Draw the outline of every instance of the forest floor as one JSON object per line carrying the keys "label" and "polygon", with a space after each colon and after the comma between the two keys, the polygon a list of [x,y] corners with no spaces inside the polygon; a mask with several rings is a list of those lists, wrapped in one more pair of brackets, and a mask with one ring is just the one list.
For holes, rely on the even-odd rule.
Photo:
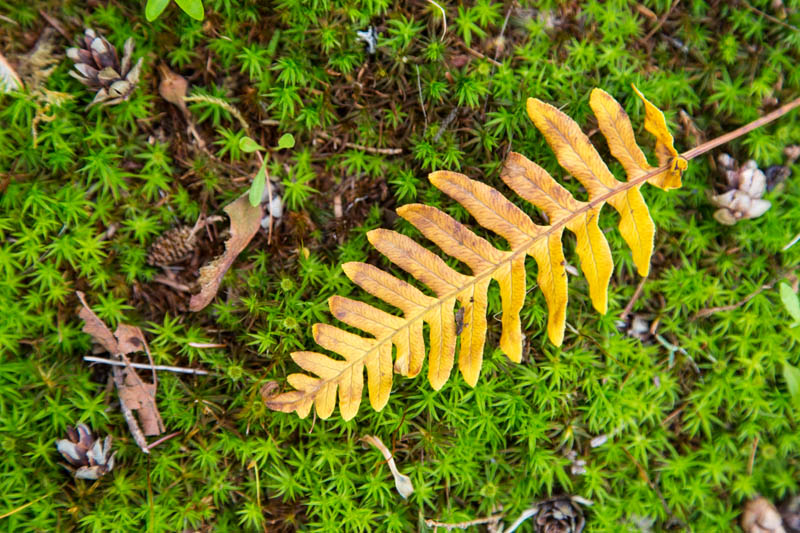
{"label": "forest floor", "polygon": [[[396,374],[387,406],[374,412],[365,394],[356,417],[344,422],[337,408],[329,419],[272,411],[264,400],[291,389],[286,376],[299,370],[290,353],[315,349],[313,323],[335,324],[327,300],[338,293],[396,312],[351,283],[340,265],[364,261],[411,281],[371,246],[366,233],[380,227],[395,229],[445,257],[394,210],[413,201],[439,207],[503,250],[508,246],[427,181],[431,170],[455,170],[499,190],[539,224],[548,223],[543,213],[517,196],[499,179],[503,161],[512,149],[541,165],[581,201],[587,192],[564,170],[525,112],[529,96],[550,103],[577,121],[620,181],[625,171],[611,156],[589,105],[590,90],[598,86],[621,102],[652,165],[656,160],[633,84],[664,112],[680,152],[741,126],[800,96],[800,15],[797,1],[722,1],[450,2],[367,0],[204,1],[205,19],[191,19],[173,3],[152,23],[145,18],[145,2],[0,0],[0,51],[25,88],[0,95],[0,494],[0,529],[7,531],[426,531],[426,521],[459,522],[504,515],[469,529],[492,532],[553,495],[580,496],[587,531],[735,531],[745,501],[759,494],[778,504],[799,493],[800,438],[793,368],[800,364],[800,332],[781,300],[797,292],[800,251],[800,167],[784,149],[800,142],[795,112],[690,162],[679,190],[641,189],[657,229],[649,276],[641,279],[609,205],[599,220],[614,261],[605,316],[594,310],[584,274],[570,268],[566,335],[560,348],[548,341],[546,304],[532,259],[526,264],[528,293],[520,315],[525,339],[522,363],[512,363],[500,350],[501,309],[498,285],[490,285],[484,365],[473,389],[455,368],[440,391],[429,385],[427,366],[413,380]],[[145,389],[130,370],[84,360],[119,356],[84,330],[78,293],[110,331],[126,324],[140,328],[154,364],[205,371],[202,375],[160,370],[153,404],[138,410],[142,427],[163,420],[157,435],[134,436],[122,411]],[[260,167],[258,154],[243,149],[246,136],[262,146],[277,205],[247,240],[206,307],[192,311],[201,267],[224,252],[232,231],[224,208],[247,193]],[[122,57],[124,42],[133,38],[132,63],[143,58],[138,82],[126,101],[87,108],[96,92],[72,77],[67,48],[76,46],[87,27],[108,40]],[[730,188],[717,158],[724,151],[739,165],[752,158],[766,174],[766,213],[725,226],[710,198]],[[98,480],[74,478],[54,444],[79,422],[101,437],[111,434],[115,466]],[[382,453],[361,438],[379,436],[415,489],[401,499]],[[185,110],[161,82],[189,83]],[[579,268],[574,235],[564,233],[566,264]],[[151,259],[157,247],[175,255],[166,266]],[[191,238],[162,237],[179,227],[195,228]],[[130,361],[147,366],[149,355],[132,350]],[[279,138],[291,133],[295,146],[278,149]],[[150,370],[138,370],[140,380],[153,381]],[[447,264],[465,274],[465,267],[449,257]],[[133,381],[114,385],[121,372]],[[531,519],[517,531],[534,531]]]}

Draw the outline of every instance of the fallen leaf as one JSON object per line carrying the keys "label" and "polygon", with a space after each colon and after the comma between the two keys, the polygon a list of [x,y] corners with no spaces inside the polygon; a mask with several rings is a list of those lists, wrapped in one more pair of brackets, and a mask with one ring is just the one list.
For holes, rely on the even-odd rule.
{"label": "fallen leaf", "polygon": [[255,207],[250,204],[247,193],[224,208],[231,220],[230,238],[225,243],[225,253],[201,268],[199,280],[201,287],[200,293],[192,296],[189,306],[191,311],[200,311],[209,304],[216,294],[223,277],[241,251],[248,245],[260,227],[262,212],[260,205]]}
{"label": "fallen leaf", "polygon": [[132,410],[137,412],[139,420],[141,424],[143,432],[146,436],[153,436],[161,434],[165,429],[160,414],[155,405],[155,399],[156,385],[143,382],[130,367],[120,369],[124,372],[123,385],[118,391],[120,399],[123,402]]}
{"label": "fallen leaf", "polygon": [[[145,383],[128,363],[125,367],[113,366],[112,371],[120,400],[121,408],[133,436],[140,448],[147,453],[147,443],[144,437],[158,435],[166,431],[155,401],[156,384],[155,372],[153,372],[153,383]],[[149,353],[146,341],[140,328],[126,324],[119,324],[113,335],[110,330],[88,306],[82,292],[78,291],[77,294],[83,306],[78,315],[84,320],[83,331],[87,333],[114,357],[129,363],[126,354],[143,351]],[[133,414],[134,410],[137,414],[142,427],[137,424]]]}
{"label": "fallen leaf", "polygon": [[84,320],[84,324],[83,331],[90,335],[110,353],[113,355],[119,354],[119,349],[117,341],[113,334],[88,306],[84,298],[84,293],[77,290],[77,295],[81,302],[83,307],[79,313],[79,317]]}

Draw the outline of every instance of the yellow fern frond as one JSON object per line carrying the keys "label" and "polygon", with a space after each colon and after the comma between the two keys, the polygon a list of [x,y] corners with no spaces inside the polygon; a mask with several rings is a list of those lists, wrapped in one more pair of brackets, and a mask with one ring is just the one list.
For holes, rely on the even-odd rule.
{"label": "yellow fern frond", "polygon": [[[528,114],[557,155],[558,163],[583,184],[588,194],[588,202],[576,199],[539,166],[519,154],[510,153],[500,177],[513,190],[546,213],[551,224],[539,226],[497,190],[456,172],[440,171],[429,175],[432,184],[466,208],[479,224],[506,239],[511,250],[500,250],[442,211],[420,203],[403,206],[396,211],[445,253],[468,265],[471,275],[463,274],[447,266],[441,258],[412,239],[391,230],[379,229],[368,232],[368,240],[387,258],[433,291],[435,298],[376,267],[363,263],[347,263],[342,267],[349,278],[367,292],[402,311],[402,317],[391,314],[365,303],[334,295],[330,300],[331,313],[339,320],[372,336],[366,338],[323,323],[313,326],[314,340],[322,347],[341,356],[343,360],[308,351],[292,353],[293,361],[310,374],[291,374],[287,380],[296,390],[274,396],[266,402],[270,408],[306,416],[313,405],[321,419],[332,415],[337,394],[343,419],[354,418],[361,400],[365,367],[370,401],[373,408],[380,411],[389,399],[393,372],[411,377],[420,373],[425,355],[423,324],[429,325],[428,381],[438,391],[450,377],[456,348],[459,343],[458,367],[465,381],[473,387],[480,374],[487,329],[487,292],[492,279],[499,284],[503,314],[500,348],[513,362],[521,361],[523,340],[520,315],[525,295],[525,256],[533,256],[538,268],[538,283],[549,309],[547,330],[549,339],[558,346],[563,342],[567,300],[567,280],[561,239],[564,227],[575,234],[581,267],[588,281],[593,306],[603,314],[607,307],[607,290],[613,266],[609,246],[598,225],[601,206],[607,202],[620,213],[619,231],[632,250],[634,262],[642,276],[648,273],[655,229],[639,189],[647,181],[665,189],[678,186],[687,162],[676,153],[662,113],[639,94],[645,104],[646,128],[657,137],[657,154],[664,160],[659,170],[650,166],[636,143],[628,116],[612,96],[596,88],[589,100],[613,156],[619,160],[628,174],[628,183],[617,181],[577,124],[554,107],[536,99],[528,99]],[[392,366],[392,347],[397,353]]]}

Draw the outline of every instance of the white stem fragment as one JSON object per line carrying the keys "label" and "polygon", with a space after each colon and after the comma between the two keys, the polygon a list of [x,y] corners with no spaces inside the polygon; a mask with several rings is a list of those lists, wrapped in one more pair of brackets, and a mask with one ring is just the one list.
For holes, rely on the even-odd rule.
{"label": "white stem fragment", "polygon": [[[206,375],[210,373],[204,370],[162,365],[151,365],[131,362],[130,366],[134,368],[167,371],[179,373]],[[129,366],[124,362],[92,356],[84,356],[84,361],[105,364],[116,366]]]}
{"label": "white stem fragment", "polygon": [[363,440],[379,449],[387,462],[394,478],[397,491],[406,500],[414,491],[413,485],[409,477],[400,473],[397,468],[391,453],[378,436],[367,435],[361,438]]}

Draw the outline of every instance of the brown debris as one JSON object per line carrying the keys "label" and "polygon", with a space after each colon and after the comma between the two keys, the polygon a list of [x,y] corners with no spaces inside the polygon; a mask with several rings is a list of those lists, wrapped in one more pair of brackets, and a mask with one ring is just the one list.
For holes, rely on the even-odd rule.
{"label": "brown debris", "polygon": [[[130,364],[127,354],[138,351],[150,352],[140,328],[121,323],[113,335],[108,328],[87,305],[83,293],[78,290],[77,294],[83,306],[78,315],[85,322],[83,330],[89,335],[114,357],[126,363],[124,368],[113,366],[112,371],[120,400],[120,407],[135,441],[144,453],[149,453],[148,445],[145,436],[157,435],[163,432],[165,428],[155,402],[155,392],[157,384],[154,371],[152,384],[144,383]],[[144,434],[133,414],[136,410],[140,421],[145,428]]]}
{"label": "brown debris", "polygon": [[95,97],[88,107],[99,103],[103,106],[116,104],[126,100],[130,97],[139,80],[143,58],[139,58],[135,65],[131,63],[134,46],[133,38],[129,38],[125,43],[123,55],[121,62],[116,50],[106,39],[98,35],[92,28],[87,28],[79,42],[79,46],[67,49],[67,56],[75,62],[75,70],[69,73],[88,87],[97,91]]}
{"label": "brown debris", "polygon": [[188,257],[194,249],[196,244],[195,233],[192,227],[184,225],[172,229],[166,232],[156,239],[151,246],[147,258],[147,263],[151,265],[171,265],[182,261]]}
{"label": "brown debris", "polygon": [[254,207],[250,204],[248,195],[244,194],[223,209],[231,219],[230,236],[225,245],[225,253],[201,268],[199,280],[201,287],[201,292],[191,297],[189,307],[190,311],[198,311],[204,308],[209,304],[216,294],[223,277],[241,251],[248,245],[259,229],[262,216],[261,205]]}
{"label": "brown debris", "polygon": [[741,527],[745,533],[787,533],[783,526],[781,517],[774,505],[761,496],[747,502],[744,509],[741,520]]}
{"label": "brown debris", "polygon": [[79,424],[75,427],[67,427],[67,438],[56,442],[57,450],[69,464],[68,468],[72,471],[75,477],[80,479],[97,480],[114,468],[114,457],[117,453],[111,454],[111,437],[107,435],[106,439],[95,439],[90,430],[85,424]]}

